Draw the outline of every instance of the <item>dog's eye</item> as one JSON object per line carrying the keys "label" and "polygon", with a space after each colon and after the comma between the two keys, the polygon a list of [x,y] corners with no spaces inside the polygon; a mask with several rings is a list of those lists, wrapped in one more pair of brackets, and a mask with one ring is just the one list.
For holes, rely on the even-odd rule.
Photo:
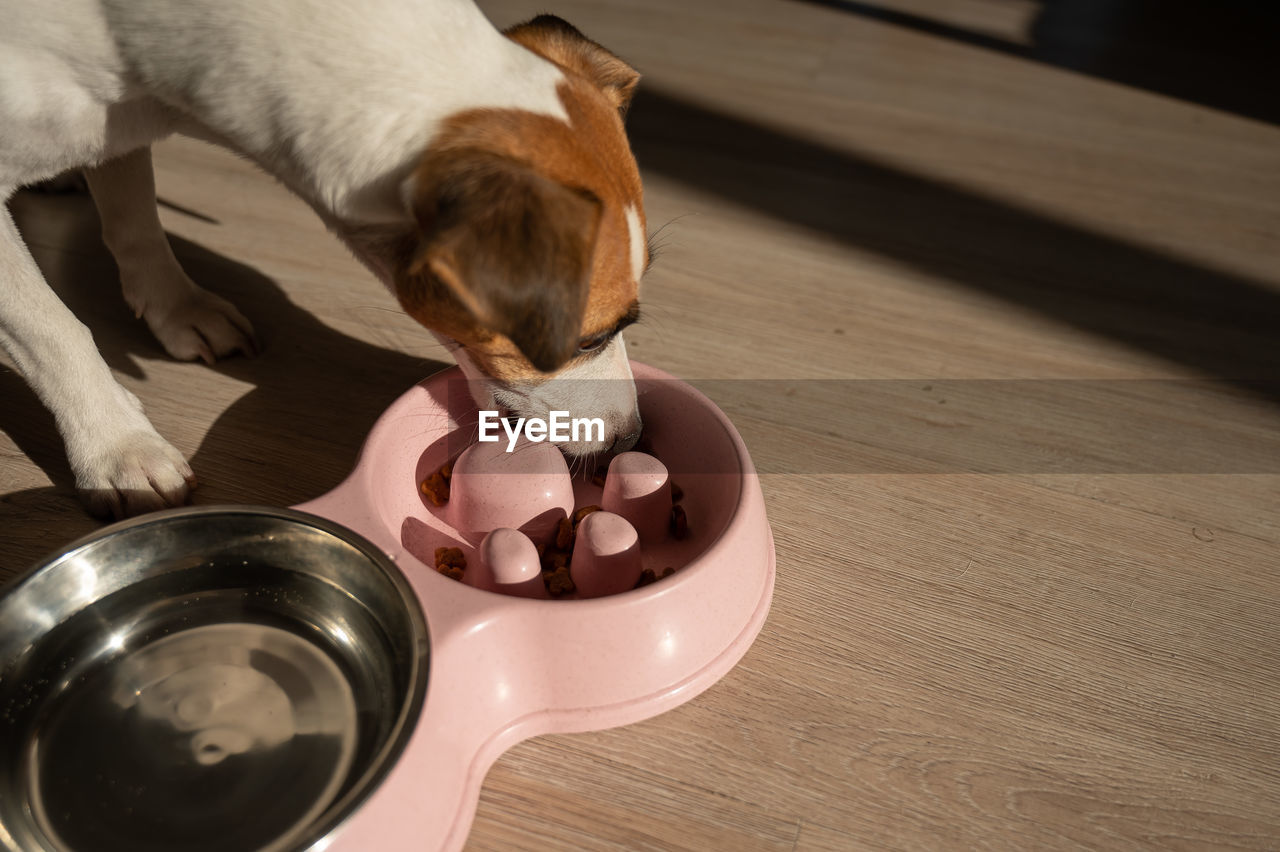
{"label": "dog's eye", "polygon": [[584,338],[579,341],[578,350],[578,354],[585,354],[597,351],[606,345],[612,337],[612,333],[606,333]]}

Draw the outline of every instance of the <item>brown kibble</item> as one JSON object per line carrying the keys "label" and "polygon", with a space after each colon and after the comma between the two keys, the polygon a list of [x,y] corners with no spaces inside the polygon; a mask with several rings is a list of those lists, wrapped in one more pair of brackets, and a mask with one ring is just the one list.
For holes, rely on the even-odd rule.
{"label": "brown kibble", "polygon": [[448,481],[439,470],[429,475],[420,485],[421,492],[435,506],[441,506],[449,500],[450,490]]}
{"label": "brown kibble", "polygon": [[447,567],[452,568],[465,569],[466,565],[466,559],[461,549],[456,547],[440,547],[435,550],[435,559],[436,567],[442,569]]}
{"label": "brown kibble", "polygon": [[435,549],[435,557],[436,569],[442,574],[454,580],[462,580],[466,565],[466,559],[462,550],[457,547],[440,547]]}
{"label": "brown kibble", "polygon": [[573,516],[572,520],[575,527],[588,515],[594,512],[602,510],[602,507],[598,505],[589,505],[576,510]]}
{"label": "brown kibble", "polygon": [[548,574],[544,575],[544,580],[547,590],[553,595],[559,595],[573,593],[576,589],[567,566],[558,569]]}
{"label": "brown kibble", "polygon": [[570,553],[553,548],[549,548],[542,557],[541,564],[543,573],[550,573],[567,568],[570,560]]}
{"label": "brown kibble", "polygon": [[442,506],[450,498],[450,484],[453,462],[448,460],[442,467],[429,475],[420,485],[420,490],[434,506]]}
{"label": "brown kibble", "polygon": [[676,483],[672,480],[671,485],[671,497],[673,503],[679,503],[682,499],[684,495],[683,489]]}
{"label": "brown kibble", "polygon": [[687,536],[688,530],[688,525],[687,516],[683,508],[676,504],[672,509],[670,528],[671,533],[675,539],[683,539]]}
{"label": "brown kibble", "polygon": [[574,540],[574,523],[567,517],[561,519],[558,524],[555,541],[556,548],[563,550],[570,550]]}
{"label": "brown kibble", "polygon": [[634,588],[639,588],[653,583],[660,579],[664,579],[675,573],[675,568],[668,566],[663,569],[660,575],[655,572],[653,568],[647,568],[643,569],[637,582]]}
{"label": "brown kibble", "polygon": [[607,468],[601,467],[596,470],[591,477],[591,482],[598,487],[605,487]]}

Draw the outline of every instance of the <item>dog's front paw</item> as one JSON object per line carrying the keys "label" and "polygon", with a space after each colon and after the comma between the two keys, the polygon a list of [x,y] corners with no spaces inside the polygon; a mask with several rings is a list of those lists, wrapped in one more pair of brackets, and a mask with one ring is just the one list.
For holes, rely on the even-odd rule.
{"label": "dog's front paw", "polygon": [[79,497],[93,515],[100,517],[118,519],[185,503],[196,484],[194,473],[180,452],[152,429],[136,429],[71,456],[71,461]]}
{"label": "dog's front paw", "polygon": [[140,312],[154,335],[170,355],[179,360],[201,360],[210,364],[237,351],[250,356],[255,355],[257,348],[251,324],[230,302],[194,284],[189,284],[178,297],[148,304]]}

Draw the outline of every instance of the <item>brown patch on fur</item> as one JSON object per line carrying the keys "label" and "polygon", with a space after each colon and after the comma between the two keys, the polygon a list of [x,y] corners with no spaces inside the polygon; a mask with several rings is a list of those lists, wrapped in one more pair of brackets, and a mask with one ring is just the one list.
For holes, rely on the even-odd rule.
{"label": "brown patch on fur", "polygon": [[[578,340],[612,328],[637,298],[637,282],[632,279],[626,206],[634,205],[644,224],[640,176],[623,128],[620,112],[632,88],[584,76],[597,66],[582,63],[600,47],[584,47],[560,27],[537,20],[509,33],[515,40],[553,60],[563,59],[566,77],[557,89],[570,121],[519,110],[480,109],[461,112],[447,121],[415,170],[412,204],[420,227],[420,243],[413,260],[395,275],[396,291],[406,311],[420,322],[462,343],[481,369],[500,381],[538,383],[573,359]],[[605,81],[620,72],[607,61],[603,63]]]}
{"label": "brown patch on fur", "polygon": [[618,57],[597,43],[589,39],[567,22],[553,15],[540,15],[525,23],[508,29],[504,35],[572,73],[582,76],[599,88],[619,112],[625,114],[640,78],[639,73]]}
{"label": "brown patch on fur", "polygon": [[508,157],[473,148],[453,148],[427,158],[421,167],[414,211],[422,232],[433,235],[410,267],[409,276],[429,274],[445,284],[453,295],[483,327],[508,337],[538,370],[554,370],[573,356],[590,285],[591,266],[602,203],[589,191],[544,178],[536,169]]}

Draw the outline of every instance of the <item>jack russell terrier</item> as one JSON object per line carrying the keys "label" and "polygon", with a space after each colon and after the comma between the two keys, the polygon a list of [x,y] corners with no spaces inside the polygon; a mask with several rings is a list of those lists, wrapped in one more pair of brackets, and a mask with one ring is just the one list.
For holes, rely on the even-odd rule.
{"label": "jack russell terrier", "polygon": [[[649,262],[640,177],[623,130],[623,116],[639,77],[631,67],[560,19],[546,15],[500,33],[469,0],[269,0],[0,0],[0,199],[18,187],[82,166],[102,220],[103,237],[119,268],[124,298],[173,357],[206,361],[254,349],[252,327],[231,304],[193,283],[177,263],[158,220],[149,144],[177,131],[214,142],[246,156],[303,198],[413,316],[450,347],[484,408],[498,406],[531,418],[559,409],[600,416],[607,425],[603,443],[561,445],[570,456],[633,446],[641,427],[628,358],[619,331],[638,317],[637,285]],[[6,210],[0,214],[0,344],[56,419],[81,496],[94,513],[118,516],[184,503],[196,480],[186,460],[151,426],[138,400],[115,380],[86,330],[47,286]]]}

